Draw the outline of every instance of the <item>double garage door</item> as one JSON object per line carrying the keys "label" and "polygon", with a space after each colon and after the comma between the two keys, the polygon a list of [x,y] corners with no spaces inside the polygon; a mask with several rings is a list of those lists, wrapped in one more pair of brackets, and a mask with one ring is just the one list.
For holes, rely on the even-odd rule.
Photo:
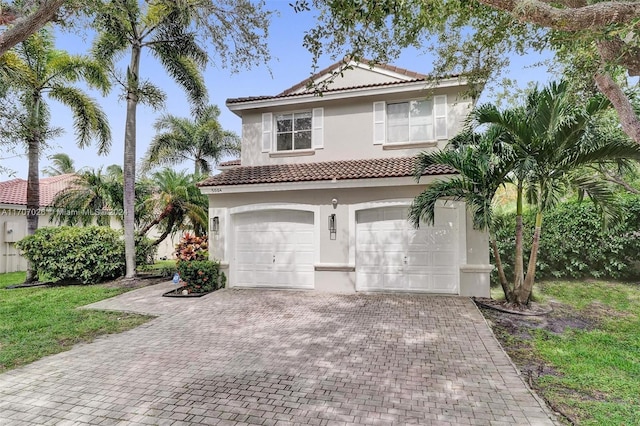
{"label": "double garage door", "polygon": [[[407,220],[407,207],[391,207],[358,211],[356,216],[355,238],[343,244],[355,244],[356,254],[356,290],[361,291],[413,291],[439,293],[458,293],[458,228],[457,209],[439,207],[436,212],[436,221],[433,227],[424,225],[415,230]],[[306,211],[280,210],[265,211],[236,214],[233,221],[234,242],[233,274],[232,285],[240,287],[304,288],[314,288],[314,268],[317,246],[314,221],[314,213]]]}
{"label": "double garage door", "polygon": [[458,267],[458,227],[457,208],[437,207],[434,226],[423,225],[416,230],[407,220],[407,208],[401,207],[387,208],[358,211],[356,230],[356,285],[358,291],[410,291],[457,294],[459,290]]}

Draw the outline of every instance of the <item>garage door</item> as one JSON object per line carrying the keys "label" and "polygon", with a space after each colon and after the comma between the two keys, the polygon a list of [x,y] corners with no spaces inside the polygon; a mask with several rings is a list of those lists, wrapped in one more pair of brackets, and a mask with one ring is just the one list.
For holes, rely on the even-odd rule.
{"label": "garage door", "polygon": [[458,226],[457,209],[448,207],[440,207],[436,209],[435,222],[433,226],[422,225],[419,229],[414,229],[407,219],[407,207],[394,207],[359,211],[357,215],[356,244],[356,283],[359,291],[377,291],[381,290],[430,292],[435,293],[458,293]]}
{"label": "garage door", "polygon": [[314,288],[314,216],[312,212],[285,210],[274,210],[275,211],[245,213],[234,215],[234,236],[235,246],[234,269],[231,277],[233,286],[288,288]]}

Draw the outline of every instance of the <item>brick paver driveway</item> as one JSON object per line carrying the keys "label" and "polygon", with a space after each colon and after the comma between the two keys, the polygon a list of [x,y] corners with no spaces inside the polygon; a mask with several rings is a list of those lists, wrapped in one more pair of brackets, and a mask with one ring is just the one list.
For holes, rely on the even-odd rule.
{"label": "brick paver driveway", "polygon": [[160,306],[165,313],[145,325],[131,331],[107,337],[0,375],[0,425],[93,424],[265,424],[466,424],[542,425],[553,424],[546,409],[531,395],[500,348],[472,302],[464,298],[417,295],[336,295],[302,292],[246,290],[224,290],[197,300],[159,299],[165,285],[120,295],[115,301],[99,302],[97,307],[158,311]]}

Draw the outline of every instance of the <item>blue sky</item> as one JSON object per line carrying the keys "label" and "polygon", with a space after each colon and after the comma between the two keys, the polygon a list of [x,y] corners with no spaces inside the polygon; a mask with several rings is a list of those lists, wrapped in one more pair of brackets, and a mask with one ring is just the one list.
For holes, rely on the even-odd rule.
{"label": "blue sky", "polygon": [[[311,55],[302,45],[304,32],[314,25],[314,17],[312,13],[295,14],[287,0],[267,0],[267,8],[278,11],[271,24],[268,43],[273,60],[267,65],[231,74],[229,70],[217,68],[211,63],[205,72],[205,78],[209,92],[210,103],[219,105],[221,112],[220,121],[225,129],[241,134],[241,119],[224,107],[227,98],[261,95],[273,95],[308,77],[311,72]],[[50,164],[47,156],[62,151],[74,158],[76,168],[106,166],[112,164],[122,164],[123,158],[125,112],[125,101],[119,100],[120,92],[115,88],[108,97],[103,98],[97,93],[92,93],[104,109],[109,119],[112,132],[112,147],[108,155],[99,157],[92,146],[80,151],[75,144],[71,116],[66,107],[52,103],[52,123],[66,130],[64,135],[50,142],[50,147],[41,158],[41,170]],[[141,67],[141,77],[149,79],[167,93],[167,101],[163,110],[155,111],[143,105],[138,106],[137,157],[142,158],[154,134],[153,123],[160,114],[165,113],[186,117],[190,116],[190,108],[183,91],[167,77],[159,64],[149,57],[143,57]],[[509,77],[516,80],[522,88],[530,81],[546,81],[548,77],[544,69],[529,67],[541,59],[537,54],[524,57],[512,57]],[[432,68],[430,55],[411,49],[405,51],[393,65],[428,74]],[[57,47],[75,53],[87,53],[92,41],[90,36],[70,33],[60,33],[57,38]],[[27,171],[27,159],[25,155],[1,161],[0,165],[13,169],[14,175],[0,174],[0,180],[18,177],[26,179]],[[192,170],[193,165],[186,163],[175,168]],[[328,57],[319,65],[324,68],[333,62]]]}

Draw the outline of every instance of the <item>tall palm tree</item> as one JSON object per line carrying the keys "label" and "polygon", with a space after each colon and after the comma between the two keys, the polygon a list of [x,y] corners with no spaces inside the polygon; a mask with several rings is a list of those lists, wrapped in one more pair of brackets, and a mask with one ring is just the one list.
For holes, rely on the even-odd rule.
{"label": "tall palm tree", "polygon": [[64,174],[76,173],[75,172],[74,160],[66,153],[56,153],[48,158],[52,161],[52,165],[42,170],[42,174],[49,176],[56,176]]}
{"label": "tall palm tree", "polygon": [[225,155],[238,155],[240,151],[240,138],[234,133],[223,129],[218,120],[220,109],[214,105],[209,105],[198,111],[194,120],[167,114],[160,117],[154,125],[157,132],[148,149],[143,168],[149,169],[155,166],[169,166],[176,165],[186,160],[194,162],[194,173],[198,175],[203,174],[208,175],[213,168],[211,163],[217,164]]}
{"label": "tall palm tree", "polygon": [[[490,124],[500,127],[510,135],[513,141],[513,150],[516,159],[513,170],[517,191],[515,274],[513,286],[512,301],[518,304],[528,304],[535,278],[536,263],[542,225],[543,213],[555,205],[570,188],[576,188],[605,209],[613,202],[613,191],[599,175],[586,175],[580,171],[586,166],[617,163],[640,159],[640,147],[626,138],[609,140],[588,137],[599,114],[611,105],[603,96],[592,97],[579,105],[573,100],[567,82],[551,83],[542,89],[535,88],[528,96],[524,107],[501,112],[493,105],[482,105],[473,112],[473,117],[479,125]],[[536,218],[531,252],[525,274],[522,243],[523,233],[522,223],[523,201],[524,196],[536,208]]]}
{"label": "tall palm tree", "polygon": [[151,181],[154,186],[153,195],[147,199],[148,210],[154,212],[154,217],[146,226],[139,231],[139,235],[144,235],[157,225],[163,233],[151,244],[157,245],[171,234],[184,229],[193,229],[196,235],[203,235],[207,229],[208,201],[207,197],[202,194],[195,184],[199,178],[195,175],[189,175],[184,172],[176,172],[171,169],[166,168],[154,173],[151,177]]}
{"label": "tall palm tree", "polygon": [[[95,138],[98,142],[98,149],[101,154],[107,152],[110,146],[111,136],[109,127],[105,114],[96,102],[81,90],[74,86],[75,83],[83,82],[106,93],[110,86],[108,79],[103,69],[96,63],[85,57],[72,55],[54,48],[53,38],[46,30],[42,30],[21,43],[13,50],[4,55],[5,70],[2,74],[7,86],[16,93],[24,112],[23,119],[19,121],[19,137],[27,146],[29,164],[27,190],[27,234],[32,235],[38,227],[38,219],[37,210],[40,206],[39,189],[39,157],[47,140],[60,133],[59,129],[51,128],[49,108],[46,102],[47,98],[58,102],[70,108],[72,113],[78,146],[85,147]],[[26,281],[32,281],[36,279],[34,271],[29,267]]]}
{"label": "tall palm tree", "polygon": [[[140,73],[140,60],[144,49],[148,50],[160,63],[165,70],[185,91],[191,103],[197,106],[202,105],[207,95],[201,70],[207,62],[207,53],[198,46],[193,27],[197,0],[172,1],[166,0],[158,0],[143,3],[129,0],[113,0],[104,3],[98,12],[96,20],[96,27],[99,33],[93,48],[94,55],[104,64],[112,70],[114,79],[121,84],[127,104],[124,143],[124,221],[126,277],[131,278],[135,276],[135,225],[136,129],[136,116],[138,104],[143,102],[157,108],[163,103],[165,95],[159,88],[148,81],[142,80]],[[127,51],[131,55],[125,76],[117,75],[114,68],[115,61],[121,58]]]}
{"label": "tall palm tree", "polygon": [[489,231],[490,243],[493,251],[500,282],[506,296],[510,291],[503,269],[493,228],[493,202],[497,190],[510,180],[510,174],[513,170],[515,159],[510,135],[499,126],[490,126],[483,134],[467,130],[453,138],[444,150],[419,154],[415,170],[416,181],[420,179],[426,169],[435,164],[445,165],[457,171],[457,175],[447,180],[441,180],[436,182],[414,199],[408,216],[416,227],[421,223],[433,224],[437,199],[448,199],[465,202],[467,208],[472,212],[474,228]]}

